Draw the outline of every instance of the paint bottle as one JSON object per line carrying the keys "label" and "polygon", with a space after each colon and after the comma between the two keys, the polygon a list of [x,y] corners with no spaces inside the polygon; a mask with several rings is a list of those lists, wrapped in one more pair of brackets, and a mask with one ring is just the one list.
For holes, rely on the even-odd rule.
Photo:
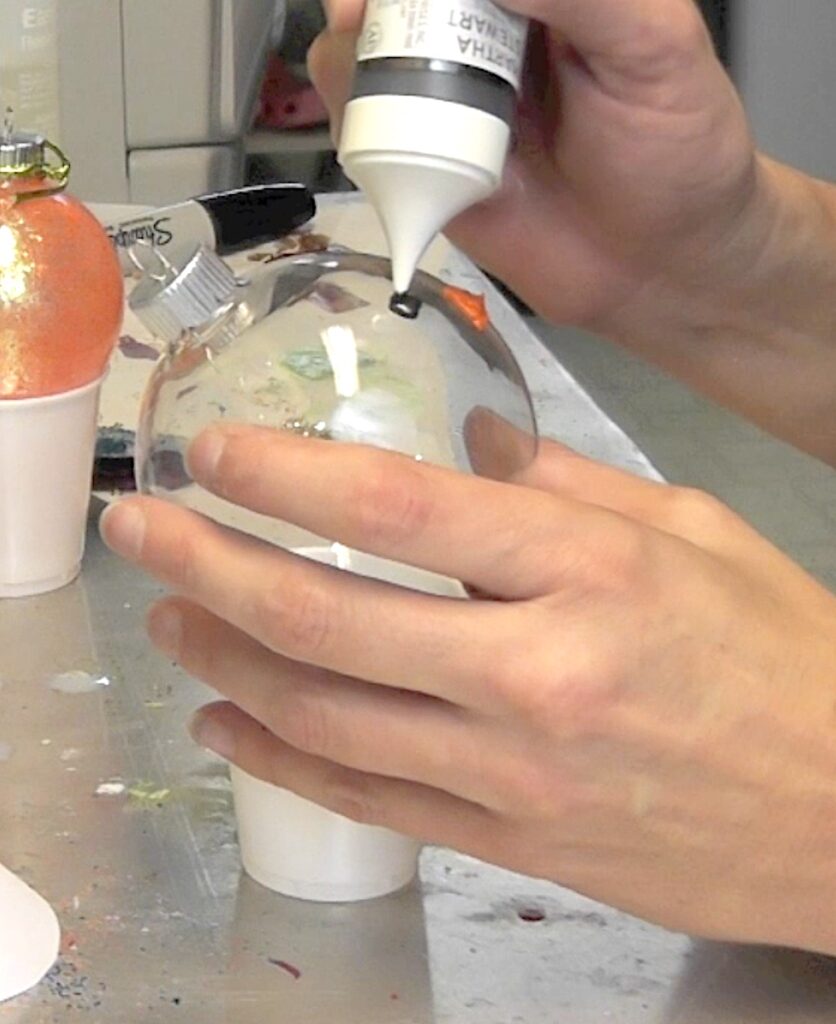
{"label": "paint bottle", "polygon": [[347,175],[367,194],[381,221],[389,245],[396,293],[407,292],[418,262],[431,241],[457,214],[494,192],[501,180],[511,137],[511,129],[527,39],[528,20],[508,12],[490,0],[367,0],[365,20],[359,42],[353,93],[345,111],[339,157]]}

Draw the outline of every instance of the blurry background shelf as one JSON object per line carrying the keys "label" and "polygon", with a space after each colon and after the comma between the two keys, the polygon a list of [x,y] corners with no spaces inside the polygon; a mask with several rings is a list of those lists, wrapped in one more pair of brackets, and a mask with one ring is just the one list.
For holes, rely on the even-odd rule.
{"label": "blurry background shelf", "polygon": [[292,153],[324,153],[333,151],[333,145],[328,126],[323,125],[311,128],[274,130],[256,129],[249,134],[245,141],[247,155],[268,155]]}

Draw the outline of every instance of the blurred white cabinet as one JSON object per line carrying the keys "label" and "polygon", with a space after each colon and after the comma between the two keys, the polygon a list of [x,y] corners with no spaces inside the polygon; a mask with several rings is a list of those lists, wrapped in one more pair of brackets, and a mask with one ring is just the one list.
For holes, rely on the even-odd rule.
{"label": "blurred white cabinet", "polygon": [[278,33],[285,0],[106,0],[58,0],[61,112],[61,141],[74,163],[73,191],[84,198],[116,202],[165,203],[210,190],[233,187],[243,182],[244,138],[251,121],[269,49]]}

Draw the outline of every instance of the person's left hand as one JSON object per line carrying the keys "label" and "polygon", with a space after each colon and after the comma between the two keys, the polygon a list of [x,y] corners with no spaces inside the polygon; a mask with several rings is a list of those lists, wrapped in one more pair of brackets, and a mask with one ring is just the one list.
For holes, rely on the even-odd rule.
{"label": "person's left hand", "polygon": [[699,493],[644,481],[548,444],[522,477],[508,484],[431,467],[394,454],[241,427],[212,428],[192,445],[189,466],[200,484],[230,500],[358,549],[454,577],[493,599],[460,600],[430,596],[341,572],[225,530],[191,512],[147,498],[128,499],[108,512],[102,528],[107,543],[180,593],[152,608],[148,627],[158,647],[231,701],[203,708],[192,725],[196,740],[250,772],[359,821],[383,825],[533,875],[546,877],[659,923],[708,936],[803,946],[836,953],[836,747],[834,743],[836,600],[717,501]]}

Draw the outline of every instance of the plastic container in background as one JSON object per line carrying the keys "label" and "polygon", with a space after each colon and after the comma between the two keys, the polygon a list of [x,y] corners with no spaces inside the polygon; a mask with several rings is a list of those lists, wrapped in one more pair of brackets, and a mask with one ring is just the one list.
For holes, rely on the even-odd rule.
{"label": "plastic container in background", "polygon": [[[16,123],[24,125],[52,139],[60,139],[60,102],[58,68],[57,0],[3,0],[0,4],[0,115],[9,108],[13,111]],[[67,53],[67,59],[79,59],[74,55]]]}
{"label": "plastic container in background", "polygon": [[90,495],[98,402],[101,381],[118,337],[123,317],[123,281],[117,257],[103,228],[81,203],[64,193],[71,167],[63,153],[41,134],[17,131],[8,122],[0,135],[0,597],[28,596],[55,589],[71,581],[78,573],[83,552],[87,509]]}
{"label": "plastic container in background", "polygon": [[42,897],[6,868],[0,865],[0,978],[0,1003],[22,994],[40,982],[55,962],[59,952],[60,928],[55,913]]}
{"label": "plastic container in background", "polygon": [[0,598],[31,596],[53,590],[70,582],[78,575],[83,555],[95,443],[98,402],[101,379],[83,387],[57,395],[0,402]]}
{"label": "plastic container in background", "polygon": [[[416,875],[420,843],[384,828],[359,824],[288,792],[253,777],[232,765],[231,774],[242,862],[247,874],[266,887],[287,896],[323,902],[343,902],[363,900],[385,895],[407,886]],[[336,546],[329,548],[303,548],[294,552],[314,561],[337,565],[360,575],[377,578],[415,590],[457,598],[466,596],[460,584],[444,577]]]}

